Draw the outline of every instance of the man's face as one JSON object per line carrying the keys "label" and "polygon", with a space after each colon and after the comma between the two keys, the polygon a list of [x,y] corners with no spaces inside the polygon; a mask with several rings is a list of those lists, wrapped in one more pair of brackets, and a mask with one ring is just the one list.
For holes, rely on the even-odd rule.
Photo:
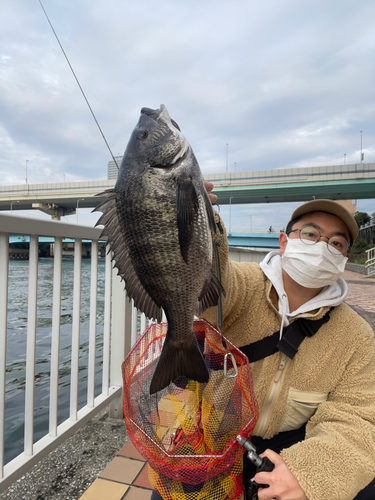
{"label": "man's face", "polygon": [[[349,244],[350,242],[350,233],[343,221],[337,216],[323,212],[312,212],[303,216],[299,221],[294,224],[292,229],[301,229],[307,226],[312,226],[319,230],[321,237],[321,241],[327,242],[329,238],[340,235],[345,237]],[[285,233],[281,233],[279,238],[280,246],[280,253],[284,253],[287,243],[287,237]],[[300,231],[296,231],[289,234],[289,239],[295,239],[299,238]],[[342,255],[347,256],[348,250]]]}

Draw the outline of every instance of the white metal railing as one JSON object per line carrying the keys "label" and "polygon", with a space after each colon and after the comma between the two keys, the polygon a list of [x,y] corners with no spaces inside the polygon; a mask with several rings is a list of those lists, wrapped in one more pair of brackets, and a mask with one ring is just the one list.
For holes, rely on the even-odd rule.
{"label": "white metal railing", "polygon": [[367,256],[366,265],[367,271],[367,275],[369,276],[375,274],[375,246],[374,248],[367,250],[366,249]]}
{"label": "white metal railing", "polygon": [[[98,243],[101,230],[97,228],[5,215],[0,215],[0,493],[22,475],[32,466],[54,449],[103,408],[110,404],[110,417],[122,418],[122,384],[121,363],[137,337],[137,323],[138,313],[126,297],[123,283],[112,268],[111,255],[107,255],[105,263],[103,355],[101,393],[95,398],[95,372],[97,329],[98,257]],[[7,331],[9,257],[9,234],[17,234],[30,236],[29,258],[29,281],[28,304],[26,360],[26,377],[24,427],[24,451],[8,463],[4,463],[6,357]],[[38,273],[38,236],[54,237],[54,260],[50,366],[49,430],[46,435],[34,443],[34,400],[35,378]],[[58,426],[58,401],[62,271],[62,247],[64,238],[74,239],[74,269],[70,391],[70,414],[68,419]],[[91,267],[87,397],[87,404],[78,410],[78,397],[80,330],[82,240],[91,241]],[[141,331],[147,326],[146,318],[142,314]]]}

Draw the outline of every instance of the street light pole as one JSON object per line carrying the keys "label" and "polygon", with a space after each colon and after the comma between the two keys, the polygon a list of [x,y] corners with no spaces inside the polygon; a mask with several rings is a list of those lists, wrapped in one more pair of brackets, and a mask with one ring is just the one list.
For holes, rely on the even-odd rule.
{"label": "street light pole", "polygon": [[77,213],[77,225],[78,223],[78,215],[79,201],[84,201],[84,199],[78,199],[77,202],[76,215]]}
{"label": "street light pole", "polygon": [[360,131],[361,135],[361,164],[363,162],[363,158],[362,147],[362,131]]}
{"label": "street light pole", "polygon": [[17,201],[12,201],[11,204],[11,214],[12,212],[12,207],[13,203],[19,203],[18,199]]}
{"label": "street light pole", "polygon": [[228,172],[228,142],[226,145],[226,172]]}
{"label": "street light pole", "polygon": [[346,154],[344,154],[344,166],[346,163]]}
{"label": "street light pole", "polygon": [[252,232],[252,217],[250,214],[250,223],[251,221],[250,229],[251,234]]}
{"label": "street light pole", "polygon": [[232,195],[230,198],[230,204],[229,219],[229,235],[231,235],[231,201],[233,197]]}
{"label": "street light pole", "polygon": [[26,160],[26,185],[27,183],[27,166],[28,160]]}

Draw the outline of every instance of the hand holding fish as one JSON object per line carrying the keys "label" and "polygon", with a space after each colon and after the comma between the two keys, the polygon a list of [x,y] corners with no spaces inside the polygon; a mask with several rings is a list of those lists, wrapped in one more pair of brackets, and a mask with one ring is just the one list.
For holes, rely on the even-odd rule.
{"label": "hand holding fish", "polygon": [[218,198],[217,195],[213,194],[212,191],[214,187],[214,186],[211,182],[207,181],[204,181],[204,186],[208,194],[210,200],[213,206],[215,204]]}

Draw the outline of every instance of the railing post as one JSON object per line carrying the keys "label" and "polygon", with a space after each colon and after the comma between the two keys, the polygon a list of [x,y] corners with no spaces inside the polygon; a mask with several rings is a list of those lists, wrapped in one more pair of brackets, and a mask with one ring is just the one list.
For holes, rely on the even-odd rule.
{"label": "railing post", "polygon": [[55,237],[54,250],[54,267],[53,290],[52,326],[50,374],[50,402],[49,425],[49,434],[54,437],[57,436],[58,410],[58,395],[59,373],[60,338],[61,316],[61,298],[62,276],[62,238]]}
{"label": "railing post", "polygon": [[29,282],[27,332],[26,374],[25,395],[25,415],[24,438],[24,455],[33,456],[34,416],[35,365],[36,353],[36,334],[37,312],[38,269],[38,236],[31,234],[29,249]]}
{"label": "railing post", "polygon": [[[111,343],[110,381],[111,386],[122,386],[122,377],[121,366],[123,361],[131,346],[131,323],[132,305],[126,295],[124,283],[117,274],[117,270],[114,268],[112,276],[112,320]],[[110,408],[110,418],[123,418],[123,413],[122,396],[112,401]]]}
{"label": "railing post", "polygon": [[110,372],[110,349],[111,327],[111,307],[112,299],[111,295],[112,291],[112,271],[111,252],[106,252],[105,263],[105,292],[104,315],[103,347],[103,362],[102,385],[102,392],[104,396],[109,396]]}
{"label": "railing post", "polygon": [[94,240],[91,246],[91,272],[90,295],[90,310],[89,333],[89,348],[88,371],[88,378],[87,383],[88,387],[87,398],[87,403],[88,407],[93,408],[94,406],[95,392],[95,375],[96,353],[97,318],[97,298],[98,276],[98,241]]}
{"label": "railing post", "polygon": [[367,250],[366,251],[367,255],[367,259],[365,265],[367,269],[367,275],[370,276],[374,274],[375,274],[375,246],[374,248]]}
{"label": "railing post", "polygon": [[77,421],[78,403],[79,369],[80,328],[81,298],[82,255],[82,240],[77,238],[74,244],[74,271],[73,294],[73,305],[72,328],[71,368],[70,402],[70,420]]}
{"label": "railing post", "polygon": [[9,258],[9,234],[5,233],[0,233],[0,408],[3,408],[0,412],[0,479],[4,478],[4,437],[5,423],[4,419],[5,397],[6,367],[6,353],[7,331],[8,292]]}

